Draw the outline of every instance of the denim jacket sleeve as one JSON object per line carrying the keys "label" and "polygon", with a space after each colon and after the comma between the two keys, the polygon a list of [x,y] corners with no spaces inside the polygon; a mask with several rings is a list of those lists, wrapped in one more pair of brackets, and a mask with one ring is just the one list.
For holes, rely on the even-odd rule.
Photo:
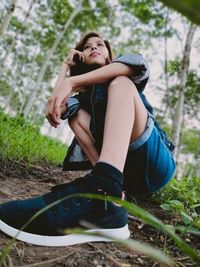
{"label": "denim jacket sleeve", "polygon": [[123,63],[130,66],[133,70],[133,75],[129,78],[132,80],[139,92],[142,92],[144,89],[146,85],[149,78],[149,67],[145,59],[144,58],[141,54],[126,54],[128,55],[123,55],[116,58],[113,62],[118,62]]}
{"label": "denim jacket sleeve", "polygon": [[69,97],[66,103],[66,105],[68,108],[66,112],[61,115],[61,119],[64,120],[72,117],[78,112],[80,105],[80,104],[77,98],[72,96],[73,97]]}

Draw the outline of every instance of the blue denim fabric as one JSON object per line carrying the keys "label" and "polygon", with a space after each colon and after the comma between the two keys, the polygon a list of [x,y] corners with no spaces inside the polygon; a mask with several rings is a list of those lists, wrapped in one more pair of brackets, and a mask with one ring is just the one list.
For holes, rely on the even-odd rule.
{"label": "blue denim fabric", "polygon": [[154,192],[159,190],[167,184],[172,177],[174,173],[176,165],[172,154],[170,150],[169,150],[164,142],[161,137],[160,132],[155,126],[150,137],[147,143],[148,143],[148,158],[147,156],[148,163],[148,175],[146,179],[148,191],[150,192]]}
{"label": "blue denim fabric", "polygon": [[140,137],[130,144],[124,169],[124,189],[130,194],[151,193],[155,192],[159,190],[166,185],[173,176],[175,169],[175,162],[172,154],[165,141],[162,137],[162,129],[161,131],[157,128],[154,120],[150,113],[149,115],[145,131]]}
{"label": "blue denim fabric", "polygon": [[66,104],[68,108],[66,112],[62,114],[61,119],[64,120],[68,118],[70,118],[74,116],[78,111],[80,107],[80,104],[77,98],[75,97],[69,97],[66,103]]}
{"label": "blue denim fabric", "polygon": [[102,83],[104,84],[99,84],[94,86],[93,90],[94,90],[92,97],[93,103],[95,104],[106,99],[107,99],[107,88],[109,83]]}
{"label": "blue denim fabric", "polygon": [[[120,56],[112,62],[120,62],[128,65],[133,68],[133,74],[130,78],[133,82],[138,90],[142,101],[147,110],[149,115],[145,131],[137,140],[130,144],[124,169],[124,189],[130,193],[155,192],[164,186],[172,177],[175,169],[175,163],[171,151],[172,147],[165,133],[154,120],[153,109],[143,93],[142,93],[145,87],[149,77],[149,67],[141,54],[135,54],[129,55]],[[90,129],[95,141],[96,148],[100,152],[103,140],[103,133],[107,102],[107,88],[109,83],[104,83],[102,84],[94,85],[92,89],[86,93],[81,93],[74,98],[80,102],[80,107],[87,111],[91,116]],[[77,160],[73,157],[74,151],[70,150],[71,155],[67,155],[67,161],[75,161]],[[77,157],[79,162],[81,157]]]}
{"label": "blue denim fabric", "polygon": [[150,73],[148,64],[147,63],[143,56],[140,54],[126,54],[128,55],[123,55],[116,58],[113,62],[119,62],[127,65],[133,69],[133,75],[129,78],[132,80],[139,92],[142,92],[144,89],[149,78],[149,73]]}
{"label": "blue denim fabric", "polygon": [[150,113],[148,116],[147,125],[146,123],[146,128],[143,134],[135,140],[129,145],[129,151],[131,151],[135,150],[143,145],[149,138],[152,132],[154,125],[154,119],[152,115]]}

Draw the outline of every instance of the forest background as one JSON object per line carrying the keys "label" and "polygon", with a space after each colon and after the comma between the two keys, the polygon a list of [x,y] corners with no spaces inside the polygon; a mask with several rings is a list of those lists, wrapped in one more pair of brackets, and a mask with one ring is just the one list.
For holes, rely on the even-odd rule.
{"label": "forest background", "polygon": [[[141,53],[148,61],[150,68],[150,78],[144,93],[153,105],[156,118],[169,135],[175,146],[175,156],[178,165],[174,180],[163,190],[144,203],[150,205],[156,198],[160,206],[155,209],[160,212],[160,208],[173,215],[172,219],[168,219],[167,224],[175,225],[177,230],[187,235],[185,240],[195,247],[199,249],[200,221],[200,163],[199,156],[200,148],[199,121],[200,83],[200,64],[199,60],[200,44],[200,16],[199,12],[200,0],[185,0],[179,1],[165,0],[161,1],[155,0],[19,0],[1,0],[0,5],[0,154],[0,194],[11,199],[37,194],[51,185],[72,178],[61,171],[62,164],[69,144],[73,137],[67,121],[63,121],[58,129],[51,127],[45,118],[45,106],[54,86],[60,67],[70,50],[84,33],[88,31],[98,31],[111,42],[115,56],[126,53]],[[163,240],[162,248],[166,252],[167,247],[172,254],[170,243],[161,237],[154,238],[146,230],[144,235],[153,239],[156,247]],[[5,247],[4,237],[0,236],[1,247]],[[178,260],[186,265],[185,258],[181,256]],[[152,212],[156,207],[147,206]],[[140,226],[135,225],[137,234]],[[12,253],[13,260],[20,261],[15,257]],[[45,251],[41,250],[41,259]]]}
{"label": "forest background", "polygon": [[[200,33],[199,28],[190,22],[185,17],[163,5],[161,1],[150,0],[142,1],[107,1],[98,1],[86,0],[80,1],[46,0],[18,1],[1,1],[0,8],[1,23],[0,72],[0,85],[1,93],[0,104],[4,111],[14,116],[19,115],[23,116],[32,122],[41,126],[41,132],[59,139],[64,142],[69,144],[72,138],[72,134],[67,126],[67,122],[62,123],[61,127],[55,131],[45,120],[44,111],[47,100],[50,95],[62,62],[70,50],[84,33],[90,30],[98,31],[110,41],[113,47],[114,56],[125,53],[142,53],[149,63],[151,72],[150,80],[145,93],[156,109],[155,113],[157,118],[170,134],[176,146],[175,154],[178,162],[183,162],[181,175],[190,172],[197,174],[199,165],[198,160],[199,146],[196,144],[199,130],[198,126],[199,112],[198,108],[200,79],[198,55],[200,47]],[[194,140],[193,144],[188,144],[188,140]]]}
{"label": "forest background", "polygon": [[65,120],[59,129],[53,129],[47,122],[44,115],[45,106],[50,95],[62,62],[80,37],[86,32],[92,30],[98,31],[111,42],[115,56],[126,53],[141,53],[147,60],[150,66],[151,74],[145,93],[155,108],[156,117],[170,135],[176,146],[175,155],[180,167],[176,171],[181,170],[179,177],[186,174],[199,175],[199,163],[198,158],[199,148],[198,143],[199,129],[198,125],[199,113],[199,101],[200,75],[198,56],[200,48],[200,32],[198,27],[180,14],[165,6],[161,1],[152,0],[118,1],[68,0],[16,1],[0,1],[0,21],[1,25],[0,32],[0,105],[4,111],[13,116],[19,115],[41,127],[41,132],[58,139],[65,143],[69,144],[73,136]]}

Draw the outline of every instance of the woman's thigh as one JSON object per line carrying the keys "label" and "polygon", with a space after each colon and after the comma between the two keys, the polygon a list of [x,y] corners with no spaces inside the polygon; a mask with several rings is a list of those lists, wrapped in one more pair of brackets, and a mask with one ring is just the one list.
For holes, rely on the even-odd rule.
{"label": "woman's thigh", "polygon": [[[121,109],[123,113],[123,108],[126,107],[128,102],[131,110],[129,110],[129,114],[133,114],[133,126],[130,138],[130,142],[131,142],[139,137],[144,131],[146,126],[147,120],[147,110],[143,103],[136,87],[132,81],[127,77],[123,76],[120,76],[116,78],[109,84],[108,89],[108,102],[112,101],[113,98],[118,98],[122,104],[118,106],[119,111]],[[132,99],[132,104],[130,105],[131,102],[128,100]],[[132,120],[130,122],[132,125]]]}
{"label": "woman's thigh", "polygon": [[148,112],[142,101],[140,96],[136,88],[135,87],[134,102],[134,108],[135,112],[134,113],[134,122],[132,131],[131,135],[130,142],[132,142],[137,139],[140,135],[142,135],[146,128],[147,121],[148,117]]}

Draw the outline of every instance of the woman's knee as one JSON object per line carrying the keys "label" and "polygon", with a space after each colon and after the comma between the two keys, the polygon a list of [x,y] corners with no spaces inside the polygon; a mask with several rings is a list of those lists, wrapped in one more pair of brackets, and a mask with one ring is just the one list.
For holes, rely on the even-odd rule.
{"label": "woman's knee", "polygon": [[68,123],[70,128],[73,130],[75,129],[75,127],[81,123],[81,110],[79,110],[74,117],[68,119]]}
{"label": "woman's knee", "polygon": [[134,90],[135,89],[137,90],[133,82],[126,76],[118,76],[112,80],[109,85],[109,88],[115,87],[113,88],[120,87],[126,85],[126,87],[131,88]]}
{"label": "woman's knee", "polygon": [[80,109],[74,117],[68,120],[69,127],[74,131],[79,127],[84,128],[86,131],[89,127],[90,119],[90,115],[85,111],[81,109]]}
{"label": "woman's knee", "polygon": [[133,82],[126,76],[119,76],[115,78],[110,82],[108,89],[108,92],[113,90],[117,90],[117,89],[121,90],[122,93],[124,93],[128,91],[133,94],[133,93],[137,93],[137,89]]}

